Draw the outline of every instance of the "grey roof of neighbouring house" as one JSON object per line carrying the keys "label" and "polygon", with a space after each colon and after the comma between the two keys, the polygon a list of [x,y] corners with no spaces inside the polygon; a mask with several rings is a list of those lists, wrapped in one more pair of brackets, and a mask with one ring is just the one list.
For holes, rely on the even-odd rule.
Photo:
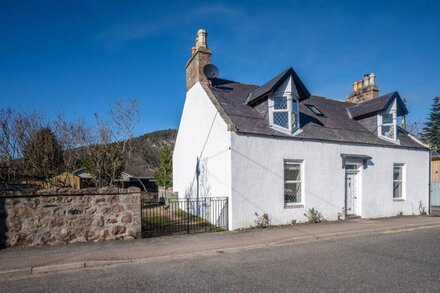
{"label": "grey roof of neighbouring house", "polygon": [[73,170],[73,174],[83,179],[91,179],[93,178],[91,174],[87,172],[84,168],[79,168],[81,169],[78,169],[74,171]]}
{"label": "grey roof of neighbouring house", "polygon": [[[270,127],[267,121],[259,111],[247,104],[250,93],[259,93],[259,87],[257,86],[217,78],[212,80],[212,84],[209,88],[221,107],[225,115],[231,120],[235,127],[235,132],[250,134],[271,136],[283,138],[314,140],[367,144],[387,146],[400,146],[393,143],[381,139],[375,134],[350,117],[347,109],[355,105],[347,102],[311,95],[309,98],[300,101],[300,121],[302,133],[293,136],[277,131]],[[417,148],[427,148],[415,140],[405,130],[398,128],[398,138],[402,147]],[[313,113],[306,105],[313,105],[323,112],[324,116],[319,116]],[[284,72],[278,76],[285,76]],[[260,92],[267,92],[266,88]]]}

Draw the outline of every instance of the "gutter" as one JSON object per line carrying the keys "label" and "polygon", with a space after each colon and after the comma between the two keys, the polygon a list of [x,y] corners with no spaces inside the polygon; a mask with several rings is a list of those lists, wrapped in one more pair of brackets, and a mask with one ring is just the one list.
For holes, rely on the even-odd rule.
{"label": "gutter", "polygon": [[420,151],[426,151],[430,152],[430,149],[427,147],[415,147],[396,145],[381,145],[372,143],[352,142],[332,140],[312,138],[299,137],[286,135],[265,134],[242,131],[238,128],[235,132],[238,134],[251,136],[262,137],[270,137],[276,139],[283,139],[295,141],[305,141],[325,143],[329,143],[360,146],[377,147],[381,147],[398,149],[402,149]]}

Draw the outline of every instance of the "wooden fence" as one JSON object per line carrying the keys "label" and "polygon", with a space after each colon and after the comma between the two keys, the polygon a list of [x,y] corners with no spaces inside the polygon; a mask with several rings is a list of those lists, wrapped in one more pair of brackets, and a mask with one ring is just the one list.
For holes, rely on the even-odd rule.
{"label": "wooden fence", "polygon": [[431,185],[431,206],[433,206],[440,207],[440,181],[433,181]]}

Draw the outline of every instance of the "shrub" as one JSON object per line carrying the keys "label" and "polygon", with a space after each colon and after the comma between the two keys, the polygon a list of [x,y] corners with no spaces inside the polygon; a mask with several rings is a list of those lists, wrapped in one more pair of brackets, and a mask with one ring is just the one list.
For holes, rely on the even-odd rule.
{"label": "shrub", "polygon": [[311,223],[315,223],[326,222],[326,220],[318,210],[314,208],[310,208],[312,209],[309,209],[308,213],[303,214],[308,218],[310,224]]}
{"label": "shrub", "polygon": [[337,217],[339,221],[345,220],[345,207],[342,207],[342,211],[340,213],[339,211]]}
{"label": "shrub", "polygon": [[426,207],[424,206],[422,201],[420,201],[419,204],[419,211],[421,215],[425,215],[427,214],[426,209]]}
{"label": "shrub", "polygon": [[261,228],[265,228],[271,225],[271,221],[268,214],[266,213],[265,213],[260,216],[256,211],[255,214],[256,218],[255,221],[256,227]]}

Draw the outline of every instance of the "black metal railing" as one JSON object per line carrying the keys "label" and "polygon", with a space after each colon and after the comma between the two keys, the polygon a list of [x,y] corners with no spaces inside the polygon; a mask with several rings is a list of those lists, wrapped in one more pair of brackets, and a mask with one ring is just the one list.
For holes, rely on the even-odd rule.
{"label": "black metal railing", "polygon": [[146,200],[142,200],[142,233],[143,237],[152,237],[165,235],[223,231],[228,229],[228,197],[204,197],[200,198],[171,199],[166,202],[161,202]]}

